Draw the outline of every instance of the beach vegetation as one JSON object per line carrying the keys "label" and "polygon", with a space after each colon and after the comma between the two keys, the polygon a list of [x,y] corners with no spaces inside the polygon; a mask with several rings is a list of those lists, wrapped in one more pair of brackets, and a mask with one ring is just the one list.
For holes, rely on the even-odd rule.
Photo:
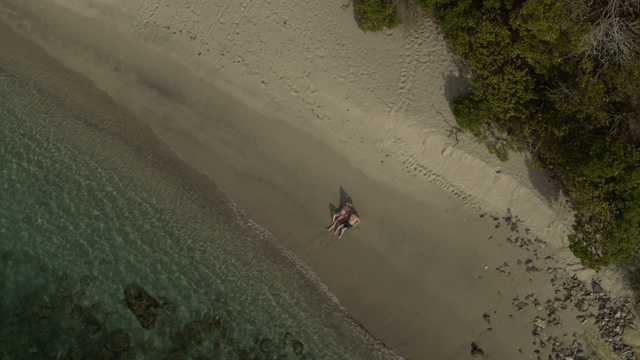
{"label": "beach vegetation", "polygon": [[400,25],[401,21],[397,9],[396,4],[394,0],[352,0],[353,7],[356,21],[360,29],[366,32],[372,32],[381,31],[385,28],[392,29]]}
{"label": "beach vegetation", "polygon": [[535,157],[535,163],[553,173],[558,185],[568,196],[576,212],[574,231],[568,238],[572,251],[587,266],[595,269],[635,257],[640,249],[640,40],[639,33],[640,9],[635,2],[619,0],[534,0],[515,1],[501,0],[416,0],[416,4],[433,15],[444,31],[451,46],[472,69],[468,92],[453,100],[452,107],[459,126],[474,135],[502,160],[506,160],[512,151],[527,151]]}

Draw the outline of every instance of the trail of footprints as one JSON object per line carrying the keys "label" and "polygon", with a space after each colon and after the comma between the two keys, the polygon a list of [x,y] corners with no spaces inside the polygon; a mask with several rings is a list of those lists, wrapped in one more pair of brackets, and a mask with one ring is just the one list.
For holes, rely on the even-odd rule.
{"label": "trail of footprints", "polygon": [[415,103],[414,91],[412,91],[414,87],[414,83],[417,77],[422,56],[421,47],[424,41],[425,35],[424,36],[425,28],[421,23],[417,30],[409,30],[405,37],[405,42],[404,61],[398,81],[398,86],[396,90],[396,94],[393,99],[386,104],[388,114],[394,114],[405,115],[409,105]]}
{"label": "trail of footprints", "polygon": [[405,148],[400,154],[400,159],[403,171],[413,176],[423,176],[428,180],[439,185],[440,187],[449,192],[454,196],[462,200],[465,205],[469,205],[477,211],[480,211],[480,204],[473,200],[471,194],[468,193],[462,190],[450,182],[445,178],[422,164],[415,156],[410,154],[402,140],[395,138],[394,142],[398,145]]}

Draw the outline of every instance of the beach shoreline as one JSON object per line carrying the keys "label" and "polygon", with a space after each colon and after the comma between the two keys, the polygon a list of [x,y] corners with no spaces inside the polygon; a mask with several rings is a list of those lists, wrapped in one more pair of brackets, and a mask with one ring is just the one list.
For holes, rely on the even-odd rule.
{"label": "beach shoreline", "polygon": [[[83,173],[92,177],[95,183],[105,180],[104,173],[115,174],[115,178],[123,179],[132,176],[126,183],[129,187],[143,186],[132,191],[141,195],[147,191],[155,197],[154,204],[157,208],[162,208],[163,197],[170,193],[175,196],[172,222],[189,224],[189,228],[196,230],[203,226],[193,219],[205,219],[206,223],[218,221],[223,212],[238,240],[253,243],[255,249],[262,249],[265,263],[275,267],[272,271],[286,274],[291,282],[305,284],[303,291],[295,291],[287,281],[276,285],[287,289],[291,295],[300,295],[301,297],[291,297],[292,301],[313,302],[316,307],[301,307],[304,310],[327,315],[332,325],[334,320],[340,329],[347,328],[349,339],[361,341],[369,351],[366,358],[374,354],[381,360],[398,360],[403,358],[389,349],[349,315],[339,301],[306,263],[285,247],[268,231],[246,217],[229,196],[214,180],[185,162],[162,141],[157,136],[146,124],[138,120],[127,110],[117,105],[109,95],[95,87],[88,78],[64,67],[38,46],[32,43],[0,22],[0,41],[6,51],[0,59],[0,71],[3,81],[14,81],[13,86],[1,88],[6,93],[11,91],[11,96],[5,97],[0,110],[14,109],[18,112],[22,107],[21,102],[35,101],[38,106],[30,106],[22,112],[25,131],[39,135],[44,129],[50,144],[66,146],[77,151],[76,155],[87,156],[91,159],[90,163],[104,174],[92,174],[88,172],[65,171],[63,166],[48,158],[39,163],[49,165],[42,167],[64,171],[74,180]],[[104,271],[95,263],[88,262],[93,269],[90,274],[82,274],[82,285],[107,286],[120,286],[119,279],[108,276],[119,271],[126,272],[126,260],[122,258],[117,270]],[[108,264],[113,260],[109,251],[97,251],[92,247],[99,243],[111,249],[118,247],[117,241],[112,244],[109,232],[105,231],[94,238],[89,236],[82,239],[88,241],[86,247],[93,250],[95,262],[106,259]],[[29,280],[24,283],[10,281],[6,297],[13,300],[26,292],[22,301],[31,301],[44,293],[29,292]],[[174,290],[173,286],[158,286],[156,276],[163,278],[159,273],[150,268],[151,279],[143,274],[131,274],[141,282],[165,293],[164,299],[181,298],[175,294],[165,295]],[[54,246],[51,240],[38,234],[38,227],[33,226],[31,235],[35,241],[42,241],[36,248],[42,253],[50,253],[45,247]],[[51,351],[58,354],[62,347],[58,341],[47,337],[46,331],[38,337],[29,337],[32,342],[49,342]],[[220,238],[205,236],[206,241],[191,246],[204,246],[199,252],[219,256],[219,249],[212,254],[209,241],[218,242]],[[43,279],[51,285],[67,282],[69,278],[79,276],[73,270],[70,275],[64,271],[59,279]],[[127,244],[138,241],[148,244],[140,233],[134,232],[124,236]],[[36,300],[32,307],[49,306],[50,312],[57,312],[64,308],[56,301],[44,305]],[[90,212],[104,216],[119,214],[97,206]],[[3,350],[10,354],[20,354],[20,349],[13,344],[5,344]],[[41,259],[33,261],[23,261],[22,266],[39,266],[41,270],[46,262]],[[98,325],[105,328],[114,326],[116,322],[105,321],[114,314],[109,312]],[[71,216],[66,214],[68,218],[75,218],[77,227],[89,226],[81,215]],[[65,243],[72,244],[76,241],[73,234],[57,236]],[[75,165],[82,162],[67,153],[62,160]],[[61,256],[70,256],[64,251],[49,254],[53,262]],[[15,252],[4,250],[3,255],[10,265]],[[172,317],[169,327],[176,332],[180,320]],[[58,277],[60,268],[55,266],[48,272],[52,278]],[[150,346],[143,355],[149,357],[159,350]],[[114,192],[125,192],[111,177]],[[148,227],[163,231],[168,224],[156,224]],[[164,254],[153,251],[152,261],[157,262]],[[50,223],[46,215],[39,213],[40,224]],[[35,93],[32,99],[22,93],[26,87]],[[9,332],[14,333],[22,324],[11,323]],[[318,331],[312,325],[311,329],[288,329],[299,335],[298,331]],[[202,255],[209,267],[215,264],[210,257]],[[101,289],[109,295],[105,302],[110,303],[110,296],[118,292]],[[79,304],[71,318],[75,320],[82,308]],[[76,205],[87,208],[93,203],[89,200]],[[172,336],[169,346],[174,346],[181,341]],[[32,186],[33,191],[42,192],[46,186]],[[324,346],[320,339],[314,339],[312,346]],[[277,296],[279,289],[272,289],[273,293],[267,293],[262,296]],[[10,157],[11,161],[22,164],[30,162]],[[51,196],[61,196],[66,191],[58,189]],[[202,309],[210,305],[207,300],[198,304]],[[99,186],[91,192],[99,194],[105,189]],[[56,289],[49,297],[56,298],[61,292]],[[92,311],[97,312],[102,305],[94,303]],[[139,354],[140,349],[135,347],[128,355]],[[17,143],[9,142],[6,146],[16,146],[23,137],[18,137]],[[92,298],[102,300],[94,291],[90,291]],[[168,253],[168,258],[182,258],[177,254]],[[138,216],[129,216],[129,221],[138,222]],[[243,327],[243,322],[233,319],[237,326]],[[181,304],[179,309],[189,311],[188,306]],[[252,306],[246,306],[248,313],[255,312]],[[42,159],[35,152],[29,151],[31,156]],[[52,172],[45,172],[43,176],[57,176]],[[11,209],[19,215],[25,209]],[[110,221],[116,228],[122,225],[116,221]],[[218,301],[227,294],[215,294]],[[30,353],[36,353],[42,349],[33,347]],[[20,308],[16,305],[14,314],[20,314]],[[80,350],[91,352],[91,345]],[[82,268],[70,260],[71,267]],[[279,343],[275,349],[286,351]],[[22,257],[35,256],[27,251]],[[190,253],[186,261],[195,261]],[[28,223],[19,219],[18,226]],[[160,242],[164,240],[160,235],[155,241]],[[270,279],[261,279],[267,286]],[[22,169],[21,174],[27,178],[26,171]],[[147,332],[147,336],[158,337],[158,333],[151,335]],[[233,247],[232,243],[225,241],[225,245]],[[76,298],[80,304],[85,305],[80,298]],[[69,195],[73,198],[79,195],[74,193]],[[178,239],[168,239],[183,244]],[[20,245],[13,248],[19,252]],[[95,337],[95,341],[99,342],[101,337]],[[58,151],[49,151],[56,156]],[[206,290],[215,290],[215,285]],[[160,327],[166,327],[168,323],[163,323]],[[292,310],[283,305],[282,309]],[[261,329],[255,324],[251,324],[255,328]],[[192,354],[198,350],[191,348]],[[191,307],[192,315],[196,309]],[[246,335],[246,328],[241,334]],[[108,341],[102,346],[109,346]],[[171,280],[179,280],[174,276]],[[191,199],[184,203],[185,198]],[[58,327],[63,323],[57,322]]]}
{"label": "beach shoreline", "polygon": [[[555,295],[548,277],[579,275],[586,282],[595,274],[582,268],[565,246],[571,215],[543,174],[531,169],[525,155],[515,155],[508,163],[501,163],[470,137],[455,130],[447,98],[461,89],[447,83],[447,76],[458,78],[455,61],[431,23],[415,33],[401,28],[384,34],[360,34],[352,19],[337,9],[322,10],[335,15],[336,26],[354,32],[328,38],[344,41],[333,49],[319,39],[324,29],[301,23],[281,6],[250,3],[193,8],[181,8],[182,18],[172,17],[174,3],[141,1],[137,4],[106,0],[93,5],[51,0],[36,6],[10,1],[0,7],[3,22],[40,45],[64,65],[84,75],[153,129],[181,158],[216,181],[253,222],[269,230],[285,246],[307,263],[355,320],[393,350],[410,359],[469,357],[469,345],[473,340],[494,358],[530,357],[539,346],[530,337],[538,309],[535,305],[514,310],[513,299],[535,294],[536,299],[553,299]],[[252,31],[274,32],[268,39],[279,41],[275,23],[284,28],[298,26],[313,41],[290,35],[289,50],[302,49],[308,70],[296,69],[297,55],[275,54],[288,48],[266,45],[263,55],[252,53],[261,43],[246,46],[232,37],[240,34],[242,20],[251,24]],[[364,219],[361,229],[349,230],[339,242],[324,231],[331,209],[339,205],[341,190],[347,193]],[[366,67],[340,64],[327,68],[344,50],[355,65],[359,60],[356,40],[371,45],[371,73],[363,72]],[[403,56],[377,56],[377,42],[407,50]],[[561,331],[585,329],[570,307]],[[386,66],[401,70],[399,83],[377,73]],[[215,25],[223,23],[234,30],[225,37],[211,37]],[[186,38],[172,39],[164,31],[183,25]],[[420,45],[420,35],[432,49],[434,64],[421,59],[427,45]],[[203,38],[217,41],[209,51]],[[428,93],[430,101],[420,101],[418,94]],[[217,54],[201,60],[203,52]],[[316,11],[323,6],[305,3]],[[265,66],[278,71],[260,71]],[[213,18],[216,22],[198,23]]]}

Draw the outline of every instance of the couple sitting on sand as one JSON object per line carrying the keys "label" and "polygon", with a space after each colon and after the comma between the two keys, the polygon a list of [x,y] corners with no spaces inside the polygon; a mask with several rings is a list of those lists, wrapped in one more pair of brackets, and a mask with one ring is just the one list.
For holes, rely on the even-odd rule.
{"label": "couple sitting on sand", "polygon": [[[334,235],[339,232],[338,240],[341,238],[345,231],[357,225],[360,221],[356,211],[351,211],[353,208],[352,204],[349,203],[345,203],[338,212],[334,213],[332,219],[332,223],[327,227],[327,231],[331,231],[335,227]],[[340,222],[341,222],[339,226],[335,226]]]}

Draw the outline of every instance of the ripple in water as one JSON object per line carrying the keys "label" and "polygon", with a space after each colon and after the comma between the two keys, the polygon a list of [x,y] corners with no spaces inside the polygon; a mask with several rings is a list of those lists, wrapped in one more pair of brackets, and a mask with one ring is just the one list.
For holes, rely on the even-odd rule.
{"label": "ripple in water", "polygon": [[397,357],[350,320],[303,263],[283,249],[264,231],[240,215],[226,195],[204,176],[183,163],[150,133],[84,80],[56,65],[36,63],[38,57],[22,58],[14,52],[0,55],[0,262],[0,359],[86,358],[321,359],[388,359]]}

